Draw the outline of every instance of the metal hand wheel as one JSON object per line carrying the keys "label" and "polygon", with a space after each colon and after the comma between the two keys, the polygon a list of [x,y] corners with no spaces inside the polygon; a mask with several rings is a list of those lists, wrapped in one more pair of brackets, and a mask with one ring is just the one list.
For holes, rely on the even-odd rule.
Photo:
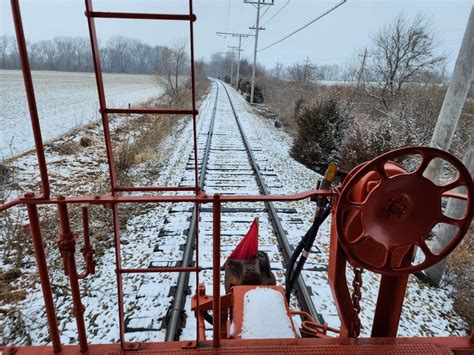
{"label": "metal hand wheel", "polygon": [[[398,275],[417,272],[435,264],[451,253],[460,242],[470,226],[472,218],[473,181],[466,167],[456,158],[450,154],[439,149],[423,147],[410,147],[395,150],[382,155],[356,168],[344,185],[338,200],[336,211],[336,227],[340,243],[348,256],[359,265],[374,272],[389,275]],[[459,219],[446,216],[442,211],[442,194],[462,186],[467,187],[467,204],[465,215]],[[457,171],[458,177],[453,181],[441,187],[422,175],[430,163],[435,157],[449,162]],[[437,223],[443,223],[457,227],[457,231],[454,237],[446,247],[437,254],[432,253],[425,241]],[[395,159],[414,155],[421,156],[421,162],[413,172],[407,172],[399,168],[397,173],[390,172],[387,168]],[[361,183],[367,184],[369,173],[376,177],[364,199],[360,198]],[[416,246],[424,253],[424,260],[418,264],[413,264],[413,254]]]}

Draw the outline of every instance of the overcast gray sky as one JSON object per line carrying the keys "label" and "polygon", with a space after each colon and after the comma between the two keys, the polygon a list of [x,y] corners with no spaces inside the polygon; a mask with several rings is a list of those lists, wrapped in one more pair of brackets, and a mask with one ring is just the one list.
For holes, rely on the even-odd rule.
{"label": "overcast gray sky", "polygon": [[[274,66],[277,61],[284,64],[304,61],[307,57],[316,64],[344,64],[369,44],[372,36],[389,21],[401,11],[411,18],[419,12],[426,13],[432,20],[434,30],[440,43],[440,49],[448,53],[449,69],[453,68],[473,1],[459,0],[434,1],[428,0],[400,0],[386,1],[348,0],[345,4],[314,24],[285,41],[258,54],[259,61],[268,67]],[[196,57],[208,59],[212,53],[227,50],[227,45],[237,45],[237,38],[216,37],[216,31],[249,32],[248,27],[255,24],[256,9],[242,0],[194,0],[194,11],[198,19],[195,26],[195,39]],[[21,0],[26,35],[28,40],[35,41],[61,36],[87,36],[87,25],[84,13],[84,0]],[[339,0],[290,0],[286,6],[287,0],[275,0],[275,5],[262,8],[267,13],[261,19],[266,30],[261,32],[259,49],[285,36],[339,2]],[[98,38],[105,39],[116,34],[136,38],[148,43],[166,45],[174,39],[186,37],[190,28],[184,23],[137,20],[111,20],[97,19]],[[112,1],[108,0],[94,0],[95,11],[121,11],[183,13],[187,11],[187,0]],[[0,0],[1,33],[14,34],[9,0]],[[250,57],[253,50],[253,37],[244,42],[244,56]],[[284,5],[285,8],[272,18]]]}

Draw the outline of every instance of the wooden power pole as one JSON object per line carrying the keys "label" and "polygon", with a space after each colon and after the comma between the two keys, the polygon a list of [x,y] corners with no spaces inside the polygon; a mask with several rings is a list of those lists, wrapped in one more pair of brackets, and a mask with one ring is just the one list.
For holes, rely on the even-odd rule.
{"label": "wooden power pole", "polygon": [[259,30],[264,30],[260,26],[260,12],[261,6],[268,5],[273,5],[275,0],[244,0],[244,3],[255,5],[257,10],[256,23],[255,27],[251,27],[250,29],[254,29],[255,31],[254,53],[253,58],[253,63],[251,83],[250,103],[253,104],[254,102],[254,95],[255,77],[257,61],[258,40]]}
{"label": "wooden power pole", "polygon": [[[441,149],[446,150],[450,147],[458,121],[473,79],[474,53],[473,41],[474,35],[474,11],[471,7],[471,11],[461,46],[455,65],[451,80],[442,105],[431,141],[430,146]],[[428,168],[426,172],[426,176],[434,181],[439,177],[442,161],[436,159]]]}
{"label": "wooden power pole", "polygon": [[242,43],[242,38],[253,36],[255,35],[251,34],[246,34],[230,32],[217,32],[216,34],[219,36],[227,36],[238,37],[239,39],[239,43],[237,51],[238,51],[237,60],[237,69],[236,86],[238,90],[238,88],[240,76],[240,64],[241,58],[240,60],[242,50],[244,49],[241,49]]}
{"label": "wooden power pole", "polygon": [[[455,65],[451,81],[447,90],[433,135],[430,146],[445,150],[449,148],[467,96],[473,80],[474,54],[474,48],[473,44],[474,36],[474,11],[472,7],[470,15],[457,59]],[[432,248],[434,253],[441,251],[449,243],[451,239],[456,233],[456,229],[451,226],[443,226],[438,232],[434,244]],[[447,263],[447,257],[445,259],[425,271],[425,273],[432,284],[439,285],[445,271]],[[446,213],[451,216],[458,217],[462,217],[462,212],[465,211],[465,202],[457,200],[450,199],[446,208]],[[474,162],[473,132],[471,129],[471,135],[470,144],[464,157],[463,161],[473,176],[474,170]],[[433,181],[438,181],[442,166],[442,161],[438,159],[433,161],[429,166],[426,172],[426,176]]]}

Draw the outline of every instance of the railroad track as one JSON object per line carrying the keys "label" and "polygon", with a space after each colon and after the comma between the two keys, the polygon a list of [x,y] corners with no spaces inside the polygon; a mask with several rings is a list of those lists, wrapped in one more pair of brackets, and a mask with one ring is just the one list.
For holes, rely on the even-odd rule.
{"label": "railroad track", "polygon": [[[218,81],[214,81],[210,94],[213,100],[206,99],[206,106],[201,107],[201,127],[198,142],[200,178],[200,184],[207,194],[219,193],[226,194],[269,194],[271,189],[282,187],[275,173],[270,167],[258,168],[264,159],[259,155],[258,164],[255,155],[261,154],[261,148],[250,146],[226,85]],[[245,234],[254,218],[259,216],[259,249],[267,252],[278,284],[283,284],[286,263],[291,256],[292,250],[286,236],[285,226],[303,223],[296,215],[296,210],[287,208],[277,208],[270,202],[260,203],[225,203],[222,208],[221,238],[222,262],[234,248]],[[194,316],[190,311],[190,300],[196,286],[194,274],[183,273],[165,278],[158,274],[144,289],[159,289],[158,295],[146,293],[154,301],[146,303],[160,304],[162,310],[147,317],[140,313],[141,307],[125,320],[126,336],[130,336],[132,340],[145,340],[139,338],[145,336],[146,340],[164,340],[191,339],[195,338],[196,325]],[[195,228],[199,217],[199,263],[202,268],[200,279],[206,286],[207,290],[212,290],[212,212],[210,207],[203,205],[198,212],[193,204],[182,204],[169,207],[167,218],[159,233],[158,242],[154,250],[155,255],[149,265],[154,267],[165,266],[191,266],[193,262]],[[321,322],[324,320],[314,307],[310,292],[300,276],[296,285],[296,296],[299,307],[308,312]],[[192,153],[181,184],[189,186],[193,184],[193,175],[194,162]],[[171,304],[164,315],[163,306],[167,301]],[[162,319],[161,325],[156,321],[157,317]],[[165,289],[170,289],[167,295]]]}

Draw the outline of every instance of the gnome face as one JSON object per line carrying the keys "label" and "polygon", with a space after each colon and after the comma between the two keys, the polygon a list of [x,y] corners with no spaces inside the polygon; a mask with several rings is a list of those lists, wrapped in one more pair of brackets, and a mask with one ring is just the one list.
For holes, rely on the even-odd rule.
{"label": "gnome face", "polygon": [[271,271],[268,255],[262,251],[258,251],[255,258],[248,260],[227,260],[225,267],[225,285],[226,293],[230,292],[231,287],[241,285],[275,285],[276,283],[275,277]]}

